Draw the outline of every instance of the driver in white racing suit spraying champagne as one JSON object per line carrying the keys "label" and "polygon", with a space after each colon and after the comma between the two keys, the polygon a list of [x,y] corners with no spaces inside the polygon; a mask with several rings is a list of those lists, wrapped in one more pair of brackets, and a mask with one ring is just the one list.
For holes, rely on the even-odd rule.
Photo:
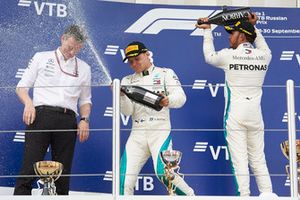
{"label": "driver in white racing suit spraying champagne", "polygon": [[[225,73],[226,85],[224,92],[226,103],[224,115],[224,123],[225,135],[230,154],[230,157],[237,188],[238,195],[245,196],[250,196],[250,191],[249,186],[250,182],[248,164],[249,164],[255,176],[260,193],[268,194],[272,194],[272,186],[270,177],[266,163],[264,151],[264,125],[261,108],[262,87],[267,70],[272,57],[271,52],[265,40],[261,34],[254,26],[258,18],[255,14],[251,14],[248,21],[239,21],[233,26],[225,26],[225,30],[230,34],[229,38],[230,48],[223,49],[220,51],[215,51],[211,27],[209,24],[195,25],[199,28],[204,29],[203,51],[206,62],[219,68],[223,69]],[[200,18],[201,21],[207,21],[207,18]],[[256,48],[252,45],[255,44]]]}
{"label": "driver in white racing suit spraying champagne", "polygon": [[[131,42],[125,50],[126,56],[124,60],[128,59],[130,66],[135,72],[134,74],[124,77],[121,82],[121,85],[135,85],[143,87],[156,93],[160,93],[164,97],[159,104],[163,107],[161,111],[157,111],[131,101],[125,94],[121,93],[121,112],[126,116],[132,115],[132,130],[126,144],[125,149],[121,161],[121,170],[120,191],[121,195],[133,195],[137,177],[147,160],[152,157],[156,175],[161,182],[168,186],[168,181],[165,176],[164,171],[164,164],[160,156],[160,152],[172,149],[172,141],[170,135],[171,128],[169,110],[171,108],[179,108],[183,106],[186,100],[186,96],[176,75],[172,69],[166,68],[161,68],[153,65],[150,60],[148,51],[144,44],[140,42]],[[172,183],[176,189],[175,192],[178,195],[194,195],[194,192],[179,175],[176,175]]]}

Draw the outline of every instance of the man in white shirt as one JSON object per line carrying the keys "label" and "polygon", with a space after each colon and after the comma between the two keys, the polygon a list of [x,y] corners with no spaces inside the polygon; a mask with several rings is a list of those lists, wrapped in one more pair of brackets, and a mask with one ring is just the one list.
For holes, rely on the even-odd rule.
{"label": "man in white shirt", "polygon": [[[224,123],[225,135],[229,150],[231,162],[236,183],[238,196],[250,196],[250,191],[249,186],[250,182],[248,164],[249,164],[256,178],[259,191],[265,194],[272,193],[272,185],[264,154],[264,124],[261,109],[262,85],[272,56],[271,51],[262,35],[254,26],[258,18],[255,14],[249,15],[249,21],[239,21],[233,26],[225,26],[225,30],[230,34],[229,38],[230,48],[226,48],[219,51],[215,51],[210,24],[195,25],[199,28],[204,29],[203,49],[205,60],[208,63],[224,70],[225,73],[226,85],[224,92],[226,103],[224,115]],[[203,21],[207,21],[207,17],[199,20]],[[255,44],[256,48],[252,45]]]}
{"label": "man in white shirt", "polygon": [[[142,168],[151,155],[155,171],[158,179],[168,187],[168,181],[165,176],[164,168],[165,166],[160,156],[160,152],[168,149],[172,149],[172,140],[170,134],[171,129],[170,116],[170,108],[180,108],[186,103],[186,96],[181,86],[179,79],[173,70],[169,68],[163,68],[155,66],[150,60],[148,50],[143,43],[135,41],[129,44],[125,50],[126,56],[124,61],[128,59],[130,66],[135,73],[124,77],[121,82],[122,85],[137,85],[160,94],[164,97],[159,104],[163,107],[161,111],[157,111],[134,102],[129,99],[125,94],[121,93],[120,106],[121,112],[127,116],[132,115],[132,130],[128,139],[126,145],[121,161],[120,179],[120,191],[121,195],[134,195],[134,187],[139,173]],[[194,195],[194,190],[178,175],[177,174],[172,182],[176,195]]]}
{"label": "man in white shirt", "polygon": [[[81,143],[87,141],[89,134],[89,117],[91,109],[91,72],[90,66],[80,59],[75,56],[83,47],[86,37],[81,27],[74,25],[70,25],[61,37],[61,46],[53,51],[39,52],[34,55],[17,87],[16,92],[21,101],[24,105],[23,120],[27,126],[26,130],[23,163],[20,173],[20,175],[34,175],[33,163],[44,159],[48,146],[51,146],[52,160],[63,164],[63,174],[70,174],[77,134]],[[36,177],[18,177],[15,187],[14,195],[31,195],[32,184]],[[69,176],[62,176],[56,182],[56,191],[58,195],[68,195],[69,189]],[[81,119],[77,125],[76,117],[78,115],[77,108],[78,103]],[[33,86],[33,98],[30,97],[28,91]]]}

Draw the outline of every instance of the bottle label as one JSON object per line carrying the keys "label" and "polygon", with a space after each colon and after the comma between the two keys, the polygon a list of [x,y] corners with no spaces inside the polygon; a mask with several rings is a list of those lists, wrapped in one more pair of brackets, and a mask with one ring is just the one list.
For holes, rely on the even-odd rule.
{"label": "bottle label", "polygon": [[233,20],[237,20],[245,18],[247,18],[249,12],[247,11],[242,11],[240,12],[234,12],[222,15],[223,20],[226,21]]}
{"label": "bottle label", "polygon": [[159,97],[153,94],[148,92],[146,92],[143,98],[143,100],[154,105],[155,105],[155,103],[158,98]]}

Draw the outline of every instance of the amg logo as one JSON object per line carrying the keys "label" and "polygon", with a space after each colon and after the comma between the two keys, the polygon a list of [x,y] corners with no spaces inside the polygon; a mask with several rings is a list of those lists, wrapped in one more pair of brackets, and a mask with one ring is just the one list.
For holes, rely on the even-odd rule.
{"label": "amg logo", "polygon": [[228,15],[224,14],[222,17],[224,21],[239,19],[243,18],[247,16],[248,16],[248,12],[246,11],[245,12],[241,12],[226,14]]}
{"label": "amg logo", "polygon": [[229,70],[243,70],[258,71],[266,71],[267,69],[267,65],[255,65],[239,64],[230,64],[229,66]]}
{"label": "amg logo", "polygon": [[295,54],[295,51],[282,51],[282,53],[280,59],[281,60],[288,60],[286,61],[291,60],[293,60],[294,54],[295,56],[297,61],[300,67],[300,54]]}

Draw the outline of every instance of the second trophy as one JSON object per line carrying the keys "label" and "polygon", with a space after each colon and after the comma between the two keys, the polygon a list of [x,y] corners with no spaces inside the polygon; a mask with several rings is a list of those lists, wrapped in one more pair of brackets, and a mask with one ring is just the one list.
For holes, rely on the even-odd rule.
{"label": "second trophy", "polygon": [[[178,172],[180,168],[179,165],[180,162],[182,157],[182,153],[180,151],[174,150],[165,150],[160,153],[161,155],[161,157],[165,165],[164,169],[166,178],[168,181],[168,185],[167,189],[169,194],[173,196],[175,193],[174,194],[175,189],[172,183],[172,182],[175,178],[175,176],[179,176]],[[177,172],[173,171],[177,168]]]}
{"label": "second trophy", "polygon": [[[298,191],[300,191],[300,165],[299,167],[300,159],[300,140],[296,140],[296,151],[297,161],[296,159],[297,163],[297,170],[298,186]],[[289,144],[288,140],[285,141],[280,144],[280,145],[282,152],[287,159],[289,160],[289,153],[290,147],[289,149]],[[286,165],[286,172],[288,176],[289,178],[290,176],[290,166],[288,165]]]}

